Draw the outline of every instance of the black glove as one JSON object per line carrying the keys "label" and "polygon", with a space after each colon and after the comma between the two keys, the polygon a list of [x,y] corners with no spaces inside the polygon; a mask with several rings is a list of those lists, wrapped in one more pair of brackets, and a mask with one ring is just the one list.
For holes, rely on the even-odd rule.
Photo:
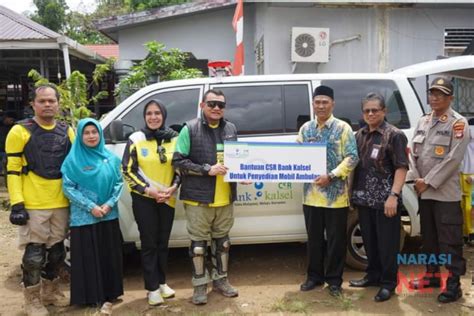
{"label": "black glove", "polygon": [[27,211],[26,211],[23,203],[19,203],[14,205],[13,204],[10,216],[10,222],[15,225],[19,225],[21,226],[26,225],[29,218],[29,215]]}

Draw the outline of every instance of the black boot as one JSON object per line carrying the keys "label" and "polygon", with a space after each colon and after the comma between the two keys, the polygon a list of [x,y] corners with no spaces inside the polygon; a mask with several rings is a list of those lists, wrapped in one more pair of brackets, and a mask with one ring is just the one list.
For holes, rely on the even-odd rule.
{"label": "black boot", "polygon": [[421,278],[416,279],[409,281],[409,288],[412,289],[419,290],[417,289],[430,288],[439,288],[441,285],[440,275],[440,271],[438,266],[427,265],[426,268],[426,274]]}
{"label": "black boot", "polygon": [[458,276],[452,276],[447,279],[447,283],[446,288],[438,297],[438,301],[442,303],[448,303],[456,301],[460,298],[462,297],[462,293],[460,281],[460,277]]}

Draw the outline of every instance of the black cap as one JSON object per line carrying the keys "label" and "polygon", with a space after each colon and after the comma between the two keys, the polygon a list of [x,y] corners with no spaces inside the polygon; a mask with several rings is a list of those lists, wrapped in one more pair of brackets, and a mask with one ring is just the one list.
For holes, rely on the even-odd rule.
{"label": "black cap", "polygon": [[322,95],[327,96],[334,100],[334,93],[333,89],[327,86],[321,85],[314,89],[313,98],[317,96]]}
{"label": "black cap", "polygon": [[430,86],[429,91],[434,90],[438,90],[447,95],[453,95],[453,86],[450,80],[447,79],[442,77],[436,77],[432,82]]}

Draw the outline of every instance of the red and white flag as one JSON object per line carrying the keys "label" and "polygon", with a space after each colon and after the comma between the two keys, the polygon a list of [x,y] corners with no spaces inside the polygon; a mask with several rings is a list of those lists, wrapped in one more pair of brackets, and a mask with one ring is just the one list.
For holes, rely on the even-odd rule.
{"label": "red and white flag", "polygon": [[243,34],[243,0],[237,0],[237,4],[234,15],[232,23],[233,28],[236,33],[236,48],[234,60],[233,71],[234,76],[240,75],[244,75],[244,57]]}

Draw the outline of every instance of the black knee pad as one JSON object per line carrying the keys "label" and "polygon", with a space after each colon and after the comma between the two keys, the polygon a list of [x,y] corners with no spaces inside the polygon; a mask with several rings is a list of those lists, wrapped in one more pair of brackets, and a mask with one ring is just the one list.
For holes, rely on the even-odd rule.
{"label": "black knee pad", "polygon": [[49,264],[60,264],[65,260],[66,254],[64,245],[63,241],[58,243],[54,244],[51,248],[47,249],[47,260]]}
{"label": "black knee pad", "polygon": [[229,252],[230,246],[231,246],[230,239],[228,236],[224,236],[226,237],[212,239],[212,248],[215,249],[215,253],[220,253]]}
{"label": "black knee pad", "polygon": [[212,261],[214,266],[217,270],[219,274],[223,275],[227,273],[229,257],[230,241],[229,236],[224,236],[226,237],[212,239],[211,244]]}
{"label": "black knee pad", "polygon": [[44,244],[30,243],[26,246],[22,261],[23,265],[23,269],[28,271],[33,270],[41,270],[46,260],[46,249]]}
{"label": "black knee pad", "polygon": [[191,245],[189,249],[189,256],[192,258],[197,256],[201,256],[206,257],[207,253],[207,241],[191,241]]}
{"label": "black knee pad", "polygon": [[54,280],[58,275],[60,266],[64,261],[66,254],[64,244],[65,243],[61,242],[53,245],[51,248],[47,249],[47,257],[46,264],[42,271],[41,276],[46,279],[50,280]]}
{"label": "black knee pad", "polygon": [[41,271],[46,261],[46,249],[44,244],[30,243],[26,246],[22,261],[23,279],[24,285],[27,286],[38,284],[40,280]]}

